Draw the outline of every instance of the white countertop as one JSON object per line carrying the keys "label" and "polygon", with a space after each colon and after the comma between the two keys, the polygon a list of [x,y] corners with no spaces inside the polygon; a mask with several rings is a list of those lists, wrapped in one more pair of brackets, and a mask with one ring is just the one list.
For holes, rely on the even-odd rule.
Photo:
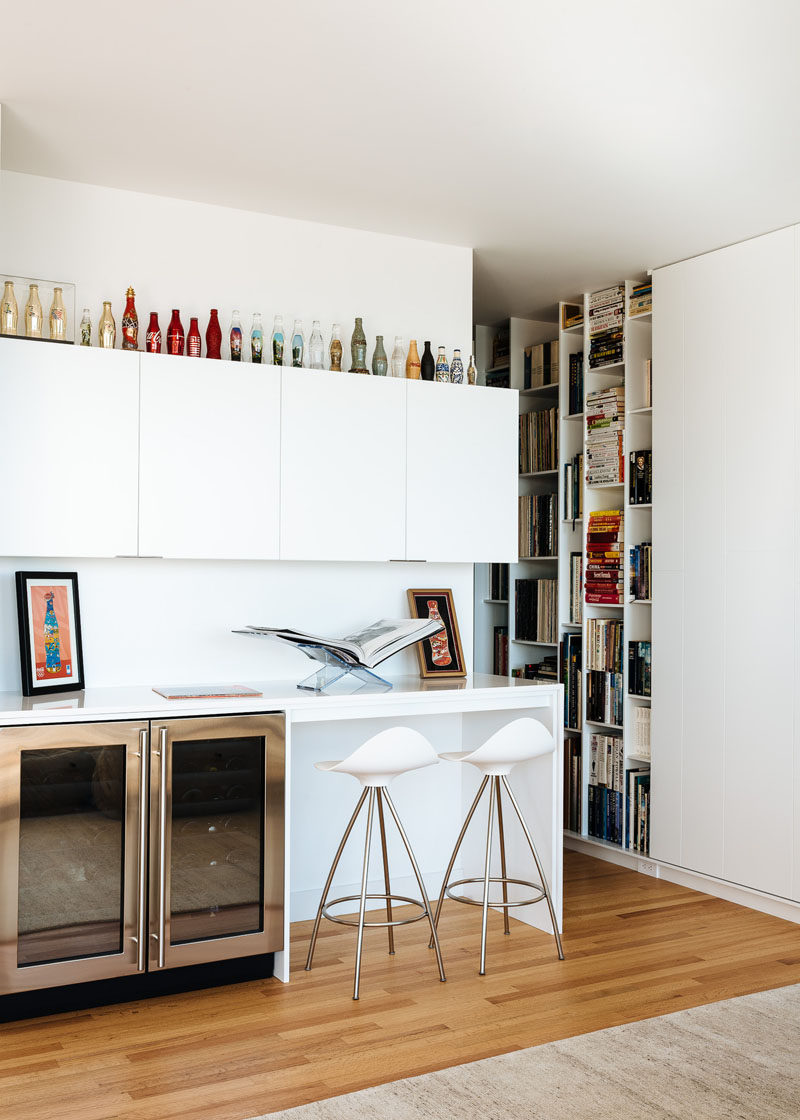
{"label": "white countertop", "polygon": [[295,722],[351,718],[379,714],[503,709],[550,704],[553,692],[561,689],[561,685],[541,685],[522,679],[476,674],[458,680],[421,679],[415,676],[392,678],[393,689],[387,692],[339,691],[337,686],[324,695],[298,690],[293,680],[227,682],[248,685],[263,693],[261,697],[176,700],[166,700],[147,686],[91,688],[78,692],[25,697],[18,693],[0,693],[0,725],[67,722],[80,720],[164,718],[219,714],[283,711]]}

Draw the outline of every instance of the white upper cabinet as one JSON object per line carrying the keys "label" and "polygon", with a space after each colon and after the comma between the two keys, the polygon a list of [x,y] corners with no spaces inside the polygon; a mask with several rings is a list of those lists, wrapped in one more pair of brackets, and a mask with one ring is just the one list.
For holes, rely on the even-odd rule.
{"label": "white upper cabinet", "polygon": [[408,465],[408,487],[407,558],[449,562],[516,562],[518,546],[517,454],[518,444],[518,393],[509,390],[409,381],[407,445]]}
{"label": "white upper cabinet", "polygon": [[282,398],[281,559],[381,561],[405,558],[406,445],[406,380],[322,371],[284,369]]}
{"label": "white upper cabinet", "polygon": [[141,354],[140,554],[179,558],[222,559],[278,559],[279,533],[280,423],[280,371],[266,366],[161,355]]}
{"label": "white upper cabinet", "polygon": [[138,354],[4,338],[0,342],[0,556],[104,557],[137,553]]}

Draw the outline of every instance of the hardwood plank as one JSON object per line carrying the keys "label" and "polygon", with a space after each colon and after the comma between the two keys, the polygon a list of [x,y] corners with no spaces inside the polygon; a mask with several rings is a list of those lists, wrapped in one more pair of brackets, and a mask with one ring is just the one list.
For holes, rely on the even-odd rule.
{"label": "hardwood plank", "polygon": [[440,985],[422,924],[396,929],[397,955],[388,956],[385,931],[367,931],[360,1002],[351,1001],[354,931],[324,924],[311,974],[303,970],[311,922],[292,927],[295,964],[289,987],[273,979],[0,1026],[0,1071],[4,1120],[238,1120],[383,1082],[746,993],[800,982],[800,929],[791,923],[572,852],[565,855],[565,962],[558,962],[551,937],[514,922],[511,937],[503,937],[501,915],[491,912],[486,977],[477,976],[481,913],[448,901],[440,928],[449,982]]}

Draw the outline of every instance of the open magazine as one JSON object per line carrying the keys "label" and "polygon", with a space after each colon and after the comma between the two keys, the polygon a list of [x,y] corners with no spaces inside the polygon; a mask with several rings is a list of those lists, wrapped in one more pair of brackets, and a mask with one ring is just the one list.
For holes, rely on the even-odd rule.
{"label": "open magazine", "polygon": [[305,645],[321,647],[328,650],[349,664],[372,668],[399,651],[444,629],[444,625],[440,619],[382,619],[362,630],[342,638],[328,638],[288,629],[250,626],[232,632],[246,635],[276,640],[296,647]]}

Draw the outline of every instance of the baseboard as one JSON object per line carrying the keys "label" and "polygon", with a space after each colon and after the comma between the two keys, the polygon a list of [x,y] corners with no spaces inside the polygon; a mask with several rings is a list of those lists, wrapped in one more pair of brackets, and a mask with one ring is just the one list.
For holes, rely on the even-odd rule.
{"label": "baseboard", "polygon": [[564,847],[616,864],[750,908],[800,924],[800,903],[687,869],[640,854],[572,834],[564,834]]}

